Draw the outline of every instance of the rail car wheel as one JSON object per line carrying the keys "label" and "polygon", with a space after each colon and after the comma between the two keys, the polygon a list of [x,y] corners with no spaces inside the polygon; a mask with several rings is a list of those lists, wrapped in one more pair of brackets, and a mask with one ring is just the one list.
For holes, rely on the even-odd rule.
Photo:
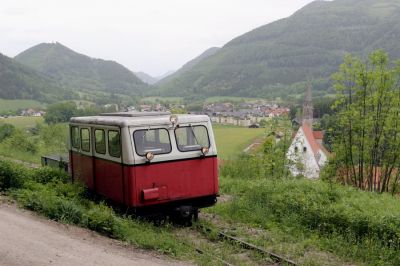
{"label": "rail car wheel", "polygon": [[192,206],[181,206],[174,209],[171,215],[171,220],[175,223],[186,226],[191,226],[193,220],[196,221],[198,220],[198,212],[199,212],[198,208],[196,208]]}

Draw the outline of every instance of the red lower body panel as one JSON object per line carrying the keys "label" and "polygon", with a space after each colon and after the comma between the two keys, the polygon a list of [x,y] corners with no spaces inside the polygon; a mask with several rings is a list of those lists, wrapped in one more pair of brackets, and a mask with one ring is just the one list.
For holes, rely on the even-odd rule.
{"label": "red lower body panel", "polygon": [[149,164],[132,166],[125,165],[118,163],[80,154],[72,151],[70,155],[72,172],[74,179],[79,180],[86,184],[92,190],[116,202],[132,207],[142,207],[180,200],[191,199],[218,194],[217,157],[212,157],[200,158]]}
{"label": "red lower body panel", "polygon": [[[194,159],[168,162],[142,165],[134,167],[134,184],[131,184],[131,189],[133,192],[130,204],[136,207],[146,206],[171,201],[193,198],[218,194],[217,160],[216,156],[205,158],[198,158]],[[157,189],[159,194],[159,198],[151,197],[147,198],[146,194],[153,189]]]}

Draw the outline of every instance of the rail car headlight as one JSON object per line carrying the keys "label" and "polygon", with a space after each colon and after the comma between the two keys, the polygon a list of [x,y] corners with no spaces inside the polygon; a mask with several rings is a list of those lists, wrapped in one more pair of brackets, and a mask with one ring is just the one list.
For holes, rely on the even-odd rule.
{"label": "rail car headlight", "polygon": [[176,125],[178,122],[178,117],[175,115],[171,115],[170,118],[170,122],[174,125]]}
{"label": "rail car headlight", "polygon": [[150,161],[154,158],[154,154],[151,152],[147,152],[146,155],[145,154],[147,160]]}
{"label": "rail car headlight", "polygon": [[206,153],[207,155],[209,151],[209,148],[207,147],[203,147],[201,150],[202,153],[205,157]]}

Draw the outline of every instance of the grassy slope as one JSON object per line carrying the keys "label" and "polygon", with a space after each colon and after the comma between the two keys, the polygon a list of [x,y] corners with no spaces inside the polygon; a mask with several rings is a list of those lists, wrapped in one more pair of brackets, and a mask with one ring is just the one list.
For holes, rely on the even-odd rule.
{"label": "grassy slope", "polygon": [[44,121],[42,117],[7,117],[9,118],[4,118],[0,119],[0,123],[6,123],[14,125],[17,128],[23,129],[35,127],[37,123],[41,123]]}
{"label": "grassy slope", "polygon": [[171,103],[181,103],[183,102],[183,98],[181,97],[159,97],[153,96],[155,97],[145,97],[140,100],[140,102],[145,103],[149,103],[153,104],[158,102]]}
{"label": "grassy slope", "polygon": [[46,102],[60,100],[65,97],[71,96],[71,92],[62,87],[54,80],[24,65],[19,63],[13,59],[0,54],[0,98],[7,99],[33,99]]}
{"label": "grassy slope", "polygon": [[236,231],[237,236],[264,247],[279,254],[285,254],[301,264],[310,265],[341,265],[345,264],[388,265],[396,265],[400,264],[399,242],[400,226],[399,221],[400,199],[391,196],[359,191],[355,189],[335,184],[329,184],[321,181],[297,180],[248,179],[229,173],[221,174],[220,184],[222,192],[232,195],[232,200],[218,205],[206,211],[220,215],[225,221],[238,228],[243,227],[248,230]]}
{"label": "grassy slope", "polygon": [[224,125],[214,124],[213,129],[216,140],[218,154],[221,159],[230,159],[235,157],[238,155],[249,145],[257,138],[262,137],[265,129],[261,128],[251,129],[243,127],[231,126]]}
{"label": "grassy slope", "polygon": [[37,108],[43,108],[45,105],[42,103],[35,100],[16,100],[0,99],[0,113],[2,112],[13,111],[17,111],[18,109]]}

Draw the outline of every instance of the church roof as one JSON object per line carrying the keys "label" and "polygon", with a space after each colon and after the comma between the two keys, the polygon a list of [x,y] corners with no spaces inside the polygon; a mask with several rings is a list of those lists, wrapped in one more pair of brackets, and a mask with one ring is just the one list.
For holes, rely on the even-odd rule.
{"label": "church roof", "polygon": [[319,140],[323,139],[324,135],[323,131],[313,131],[313,134],[314,138]]}
{"label": "church roof", "polygon": [[320,146],[316,140],[314,136],[313,131],[308,123],[303,123],[301,127],[308,142],[311,147],[312,150],[315,155],[319,150],[320,148]]}

